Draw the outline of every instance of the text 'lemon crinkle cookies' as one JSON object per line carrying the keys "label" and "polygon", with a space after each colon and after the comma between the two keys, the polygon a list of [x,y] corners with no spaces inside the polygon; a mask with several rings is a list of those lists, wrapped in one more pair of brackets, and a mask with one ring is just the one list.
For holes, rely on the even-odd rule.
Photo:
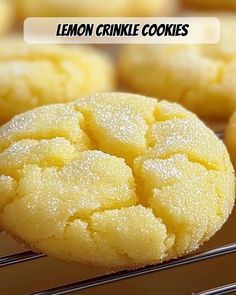
{"label": "text 'lemon crinkle cookies'", "polygon": [[74,100],[81,96],[92,94],[99,92],[110,91],[114,89],[115,79],[115,70],[110,60],[106,55],[91,47],[84,46],[76,47],[53,45],[29,45],[15,38],[7,38],[0,43],[0,123],[4,123],[17,114],[23,112],[41,105],[60,102],[66,102]]}
{"label": "text 'lemon crinkle cookies'", "polygon": [[220,17],[221,25],[221,41],[213,45],[129,45],[124,47],[121,51],[119,59],[119,71],[122,82],[132,91],[178,102],[205,119],[223,120],[227,120],[236,108],[236,39],[235,35],[236,25],[236,16],[225,16]]}
{"label": "text 'lemon crinkle cookies'", "polygon": [[98,17],[131,16],[144,16],[167,15],[171,14],[176,11],[178,1],[174,0],[114,0],[110,1],[104,0],[66,0],[68,1],[60,0],[43,0],[39,1],[35,0],[15,0],[17,4],[17,11],[20,18],[23,19],[30,16],[36,16],[59,17],[63,16],[72,17],[93,17],[100,16]]}
{"label": "text 'lemon crinkle cookies'", "polygon": [[13,9],[11,0],[0,0],[0,36],[6,33],[10,28],[12,24],[13,20]]}
{"label": "text 'lemon crinkle cookies'", "polygon": [[235,194],[233,169],[227,152],[222,142],[194,115],[176,104],[136,95],[127,94],[109,93],[82,99],[75,103],[59,104],[41,107],[17,116],[0,128],[0,226],[14,237],[24,242],[33,249],[64,260],[110,267],[125,268],[135,267],[151,264],[182,255],[195,249],[217,231],[227,219],[233,207]]}
{"label": "text 'lemon crinkle cookies'", "polygon": [[231,159],[233,163],[234,167],[236,167],[236,112],[234,112],[234,113],[231,117],[228,124],[226,129],[225,132],[225,142],[230,155]]}

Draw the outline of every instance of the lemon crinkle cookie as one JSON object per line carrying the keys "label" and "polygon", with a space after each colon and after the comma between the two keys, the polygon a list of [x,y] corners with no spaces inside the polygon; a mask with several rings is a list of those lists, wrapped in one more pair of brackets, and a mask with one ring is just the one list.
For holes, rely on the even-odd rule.
{"label": "lemon crinkle cookie", "polygon": [[183,105],[203,118],[210,120],[219,120],[226,121],[236,108],[236,39],[235,35],[236,25],[236,20],[235,16],[225,16],[220,17],[221,23],[221,41],[213,45],[127,45],[121,50],[119,58],[119,69],[120,77],[124,85],[132,91],[177,102]]}
{"label": "lemon crinkle cookie", "polygon": [[8,38],[1,42],[0,49],[0,124],[9,120],[15,115],[41,105],[60,102],[66,102],[74,100],[81,96],[92,94],[97,92],[110,91],[115,87],[115,76],[113,64],[107,56],[96,49],[85,46],[78,47],[53,45],[28,45],[16,37]]}
{"label": "lemon crinkle cookie", "polygon": [[97,0],[44,0],[39,1],[35,0],[16,0],[17,6],[17,10],[20,20],[30,16],[65,17],[76,17],[74,16],[83,17],[113,17],[118,16],[122,17],[135,16],[144,16],[167,15],[174,13],[176,10],[178,5],[176,0],[114,0],[110,1],[104,0],[97,1]]}
{"label": "lemon crinkle cookie", "polygon": [[176,104],[136,95],[116,93],[106,93],[82,99],[75,103],[59,104],[41,107],[17,116],[0,128],[0,225],[14,237],[21,240],[33,249],[64,260],[116,268],[129,268],[152,264],[188,253],[210,238],[224,223],[232,210],[235,195],[233,169],[227,152],[222,142],[194,115]]}
{"label": "lemon crinkle cookie", "polygon": [[0,0],[0,36],[6,33],[10,28],[12,24],[13,20],[13,12],[12,1],[10,0]]}

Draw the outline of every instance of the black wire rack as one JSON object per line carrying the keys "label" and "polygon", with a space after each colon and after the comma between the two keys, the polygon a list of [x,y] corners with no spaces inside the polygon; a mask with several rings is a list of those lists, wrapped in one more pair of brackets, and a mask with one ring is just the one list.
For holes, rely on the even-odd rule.
{"label": "black wire rack", "polygon": [[[177,267],[215,258],[218,257],[231,254],[236,252],[236,242],[204,251],[194,254],[189,255],[178,259],[168,261],[161,264],[146,267],[139,269],[127,271],[121,271],[114,273],[99,276],[74,283],[65,285],[59,286],[55,288],[44,290],[34,293],[29,295],[59,295],[68,294],[81,291],[90,288],[136,277]],[[2,257],[0,257],[0,267],[6,267],[12,265],[14,265],[28,261],[45,257],[47,255],[35,253],[31,251],[27,251],[19,253]],[[212,295],[231,294],[236,293],[236,282],[227,285],[216,287],[216,288],[199,292],[193,293],[191,294],[198,295]],[[216,133],[219,138],[222,138],[222,132]]]}

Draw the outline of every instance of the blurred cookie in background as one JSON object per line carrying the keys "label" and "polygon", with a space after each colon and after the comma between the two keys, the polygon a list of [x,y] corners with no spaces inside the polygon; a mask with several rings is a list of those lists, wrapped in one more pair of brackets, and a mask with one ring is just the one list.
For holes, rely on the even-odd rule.
{"label": "blurred cookie in background", "polygon": [[119,70],[121,81],[130,91],[178,102],[197,114],[201,117],[208,120],[219,120],[226,121],[236,108],[236,16],[232,15],[226,16],[227,15],[220,16],[221,26],[221,41],[213,45],[133,45],[122,47],[119,58]]}
{"label": "blurred cookie in background", "polygon": [[114,90],[115,85],[115,71],[112,63],[107,55],[94,48],[87,46],[74,47],[72,46],[47,45],[28,45],[16,37],[6,38],[0,44],[0,125],[9,120],[15,115],[41,105],[55,103],[72,101],[82,96],[98,92]]}
{"label": "blurred cookie in background", "polygon": [[13,23],[13,12],[12,1],[10,0],[0,0],[0,36],[1,36],[9,31]]}
{"label": "blurred cookie in background", "polygon": [[217,9],[236,9],[236,1],[234,0],[195,0],[182,0],[183,4],[184,4],[187,6],[194,8],[198,8]]}
{"label": "blurred cookie in background", "polygon": [[104,0],[55,0],[15,0],[17,7],[16,7],[19,18],[22,20],[30,16],[59,17],[111,17],[118,16],[122,17],[127,16],[144,16],[167,15],[174,14],[178,5],[178,0]]}
{"label": "blurred cookie in background", "polygon": [[234,167],[236,167],[236,112],[234,112],[230,119],[225,132],[225,143],[229,152]]}

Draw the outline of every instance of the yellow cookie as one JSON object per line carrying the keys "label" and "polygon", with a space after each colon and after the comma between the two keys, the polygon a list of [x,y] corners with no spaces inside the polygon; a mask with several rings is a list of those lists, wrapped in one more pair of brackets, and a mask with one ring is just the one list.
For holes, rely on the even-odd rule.
{"label": "yellow cookie", "polygon": [[178,102],[205,119],[223,120],[227,120],[232,113],[236,108],[236,17],[221,17],[222,31],[221,42],[215,45],[133,45],[125,46],[121,51],[119,59],[119,70],[121,79],[126,86],[132,91],[141,93]]}
{"label": "yellow cookie", "polygon": [[236,1],[234,0],[225,0],[227,1],[221,0],[182,0],[183,3],[187,5],[192,6],[196,8],[200,8],[217,9],[236,9]]}
{"label": "yellow cookie", "polygon": [[233,169],[227,152],[222,142],[194,115],[178,105],[146,97],[128,94],[108,93],[82,99],[75,103],[59,104],[41,107],[15,117],[8,123],[0,128],[0,226],[33,249],[64,260],[116,268],[128,268],[152,264],[190,252],[212,236],[225,222],[233,207],[235,195]]}
{"label": "yellow cookie", "polygon": [[234,167],[236,167],[236,113],[235,111],[233,115],[232,115],[228,124],[225,131],[225,142],[230,155],[231,159],[233,163]]}
{"label": "yellow cookie", "polygon": [[13,10],[11,0],[0,0],[0,36],[6,33],[10,28],[12,24],[13,20]]}
{"label": "yellow cookie", "polygon": [[103,91],[109,91],[114,89],[115,79],[113,66],[110,60],[107,56],[95,49],[85,46],[77,47],[64,47],[57,45],[28,45],[13,38],[0,43],[0,123],[6,122],[15,115],[41,105],[59,102],[66,102],[74,100],[81,96]]}
{"label": "yellow cookie", "polygon": [[177,1],[173,0],[108,0],[110,1],[104,0],[65,0],[67,1],[61,0],[15,0],[17,4],[17,11],[21,20],[29,16],[44,16],[53,17],[57,16],[86,17],[98,16],[102,17],[125,16],[147,16],[162,15],[171,14],[175,9],[177,5]]}

